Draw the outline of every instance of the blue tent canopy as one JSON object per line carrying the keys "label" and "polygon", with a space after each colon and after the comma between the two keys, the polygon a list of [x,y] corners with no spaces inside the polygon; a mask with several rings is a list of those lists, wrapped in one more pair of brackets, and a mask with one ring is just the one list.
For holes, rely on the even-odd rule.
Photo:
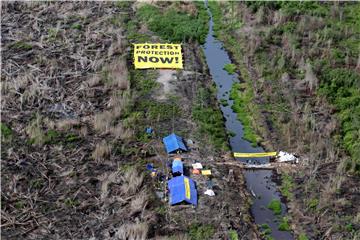
{"label": "blue tent canopy", "polygon": [[173,133],[168,136],[163,138],[163,142],[165,146],[167,153],[172,153],[178,150],[187,151],[189,151],[188,150],[184,143],[182,138]]}
{"label": "blue tent canopy", "polygon": [[195,186],[195,184],[193,180],[185,176],[179,176],[173,178],[168,181],[169,197],[169,201],[170,205],[172,205],[180,203],[184,201],[188,203],[192,204],[196,206],[197,204],[197,192]]}
{"label": "blue tent canopy", "polygon": [[184,173],[183,170],[183,164],[181,160],[174,160],[172,164],[172,171],[173,173],[177,173],[177,172],[182,174]]}

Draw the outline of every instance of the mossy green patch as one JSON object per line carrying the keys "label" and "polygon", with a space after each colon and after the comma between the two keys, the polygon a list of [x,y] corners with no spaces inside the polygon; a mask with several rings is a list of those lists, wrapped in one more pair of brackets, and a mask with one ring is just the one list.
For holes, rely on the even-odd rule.
{"label": "mossy green patch", "polygon": [[230,99],[235,100],[232,107],[233,111],[237,113],[237,116],[243,126],[243,138],[251,143],[255,147],[261,141],[261,137],[256,134],[252,127],[251,111],[250,106],[252,106],[251,100],[252,102],[253,96],[252,89],[249,89],[247,83],[234,83],[231,89],[230,94]]}
{"label": "mossy green patch", "polygon": [[224,105],[224,107],[229,105],[228,101],[225,99],[220,99],[220,102],[223,107]]}
{"label": "mossy green patch", "polygon": [[230,230],[229,233],[229,239],[232,240],[238,240],[239,238],[238,234],[236,230]]}
{"label": "mossy green patch", "polygon": [[199,88],[196,101],[193,105],[192,110],[192,116],[195,121],[199,124],[199,130],[202,137],[209,139],[212,144],[216,150],[227,150],[228,148],[227,134],[224,127],[224,122],[223,117],[219,109],[214,105],[209,104],[208,101],[215,98],[212,90],[203,88]]}
{"label": "mossy green patch", "polygon": [[293,196],[292,191],[294,187],[294,185],[293,178],[289,175],[287,173],[283,173],[281,177],[282,181],[281,183],[280,190],[283,196],[284,196],[289,200],[291,200]]}
{"label": "mossy green patch", "polygon": [[231,64],[225,64],[223,69],[226,71],[227,71],[228,74],[234,74],[236,71],[236,67],[235,65],[230,63]]}
{"label": "mossy green patch", "polygon": [[81,30],[82,29],[82,25],[78,23],[75,23],[71,25],[71,28],[74,29]]}
{"label": "mossy green patch", "polygon": [[278,229],[278,230],[283,231],[290,231],[290,227],[289,220],[287,217],[282,217],[279,224]]}
{"label": "mossy green patch", "polygon": [[0,123],[1,137],[1,141],[6,141],[11,139],[13,134],[13,132],[9,126],[8,126],[4,123]]}
{"label": "mossy green patch", "polygon": [[273,238],[269,235],[273,232],[272,231],[269,225],[267,224],[261,224],[260,226],[259,224],[260,232],[261,236],[265,239],[268,240],[272,240]]}
{"label": "mossy green patch", "polygon": [[268,206],[267,207],[273,211],[275,215],[280,215],[282,211],[281,203],[280,200],[274,199],[268,204]]}

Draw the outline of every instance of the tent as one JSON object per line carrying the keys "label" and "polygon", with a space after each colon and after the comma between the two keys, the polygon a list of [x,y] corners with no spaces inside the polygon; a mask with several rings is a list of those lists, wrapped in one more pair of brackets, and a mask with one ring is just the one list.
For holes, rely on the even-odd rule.
{"label": "tent", "polygon": [[175,174],[173,173],[178,173],[182,174],[184,173],[183,170],[183,164],[181,160],[174,160],[172,164],[172,173]]}
{"label": "tent", "polygon": [[196,206],[197,204],[197,192],[195,186],[195,184],[193,180],[187,177],[182,175],[182,176],[175,177],[171,179],[168,181],[169,197],[169,201],[170,205],[174,205],[179,203],[186,202]]}
{"label": "tent", "polygon": [[173,153],[179,150],[180,151],[188,151],[188,150],[184,143],[182,138],[173,133],[168,136],[163,138],[163,142],[165,146],[166,150],[168,154]]}

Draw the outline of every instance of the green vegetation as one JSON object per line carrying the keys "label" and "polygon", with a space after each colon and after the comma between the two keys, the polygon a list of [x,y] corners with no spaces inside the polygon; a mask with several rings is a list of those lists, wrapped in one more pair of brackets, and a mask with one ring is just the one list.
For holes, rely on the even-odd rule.
{"label": "green vegetation", "polygon": [[189,229],[189,235],[191,240],[197,240],[210,239],[213,235],[215,231],[214,227],[212,225],[208,225],[192,224]]}
{"label": "green vegetation", "polygon": [[25,202],[21,200],[18,201],[14,203],[16,204],[14,205],[16,209],[21,209],[25,207]]}
{"label": "green vegetation", "polygon": [[279,224],[278,229],[281,231],[290,231],[289,219],[286,217],[282,217]]}
{"label": "green vegetation", "polygon": [[341,123],[342,129],[342,142],[347,150],[350,154],[353,160],[353,162],[348,165],[348,170],[352,170],[360,174],[360,100],[360,77],[358,73],[344,68],[336,68],[334,69],[325,65],[321,77],[322,83],[320,87],[319,92],[327,97],[334,105],[338,111],[338,117]]}
{"label": "green vegetation", "polygon": [[236,230],[230,230],[229,233],[229,239],[232,240],[239,240],[239,238],[238,234]]}
{"label": "green vegetation", "polygon": [[225,64],[223,69],[229,73],[227,74],[234,74],[236,71],[236,67],[235,65],[230,63],[231,64]]}
{"label": "green vegetation", "polygon": [[81,30],[82,29],[82,25],[78,23],[75,23],[71,25],[71,28],[74,29]]}
{"label": "green vegetation", "polygon": [[315,210],[317,208],[319,201],[319,200],[315,198],[311,198],[313,199],[310,199],[307,203],[308,208],[312,210]]}
{"label": "green vegetation", "polygon": [[[150,5],[143,5],[137,12],[137,16],[141,21],[146,22],[150,30],[156,33],[163,39],[173,42],[181,42],[191,40],[195,40],[201,43],[204,43],[207,34],[208,28],[208,16],[206,11],[198,11],[197,16],[194,16],[188,13],[179,11],[175,6],[168,9],[164,12],[156,6]],[[197,4],[197,8],[205,8],[202,4]]]}
{"label": "green vegetation", "polygon": [[10,127],[9,127],[4,123],[0,123],[1,137],[1,141],[6,141],[10,139],[11,139],[12,135],[13,135],[13,132]]}
{"label": "green vegetation", "polygon": [[280,200],[274,199],[268,204],[268,206],[267,207],[273,211],[275,215],[280,215],[282,211],[281,204]]}
{"label": "green vegetation", "polygon": [[30,181],[30,186],[36,189],[40,189],[43,185],[42,179],[34,179]]}
{"label": "green vegetation", "polygon": [[224,128],[224,124],[223,117],[219,109],[216,108],[216,106],[212,106],[207,102],[213,97],[211,92],[204,88],[198,89],[197,99],[193,106],[192,111],[192,116],[195,121],[197,121],[200,126],[200,134],[205,137],[205,136],[209,138],[211,143],[214,145],[215,149],[220,150],[226,150],[228,147],[227,134]]}
{"label": "green vegetation", "polygon": [[258,227],[260,227],[260,233],[263,238],[267,240],[274,240],[272,239],[274,238],[269,235],[273,232],[272,231],[269,225],[267,224],[262,224]]}
{"label": "green vegetation", "polygon": [[80,205],[80,204],[79,200],[70,198],[66,198],[64,202],[64,204],[68,207],[75,207]]}
{"label": "green vegetation", "polygon": [[250,112],[251,112],[250,106],[252,105],[251,102],[253,98],[253,94],[251,89],[247,87],[247,83],[234,83],[230,92],[230,99],[234,100],[232,108],[237,114],[238,119],[240,120],[243,126],[244,131],[243,138],[251,143],[255,148],[262,138],[253,131],[252,126],[252,121]]}
{"label": "green vegetation", "polygon": [[158,76],[158,71],[154,70],[142,70],[132,69],[130,72],[130,76],[131,88],[134,89],[143,97],[147,96],[150,93],[155,89],[156,89],[160,86],[156,79]]}
{"label": "green vegetation", "polygon": [[301,233],[298,238],[298,240],[309,240],[305,233]]}
{"label": "green vegetation", "polygon": [[281,182],[280,190],[283,196],[285,196],[288,200],[292,200],[293,196],[292,191],[294,187],[294,185],[293,178],[289,175],[287,173],[283,173],[281,177],[282,181]]}
{"label": "green vegetation", "polygon": [[21,41],[18,41],[8,46],[12,49],[21,50],[30,50],[32,49],[32,45],[29,44],[25,42]]}
{"label": "green vegetation", "polygon": [[224,107],[229,105],[228,101],[225,99],[220,99],[220,102],[223,107],[224,105]]}

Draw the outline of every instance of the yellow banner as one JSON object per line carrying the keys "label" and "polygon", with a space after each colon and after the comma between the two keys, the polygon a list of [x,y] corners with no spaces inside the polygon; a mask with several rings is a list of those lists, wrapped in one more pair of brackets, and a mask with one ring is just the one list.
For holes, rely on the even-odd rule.
{"label": "yellow banner", "polygon": [[245,157],[261,157],[276,156],[277,154],[277,152],[270,152],[254,153],[239,153],[235,152],[234,155],[234,157],[240,157],[238,158]]}
{"label": "yellow banner", "polygon": [[134,64],[136,69],[159,68],[183,69],[182,56],[181,48],[181,44],[165,44],[157,43],[153,44],[149,43],[145,43],[143,44],[134,44]]}
{"label": "yellow banner", "polygon": [[184,179],[185,191],[185,195],[187,199],[190,199],[191,196],[190,191],[190,186],[189,179],[185,178]]}

